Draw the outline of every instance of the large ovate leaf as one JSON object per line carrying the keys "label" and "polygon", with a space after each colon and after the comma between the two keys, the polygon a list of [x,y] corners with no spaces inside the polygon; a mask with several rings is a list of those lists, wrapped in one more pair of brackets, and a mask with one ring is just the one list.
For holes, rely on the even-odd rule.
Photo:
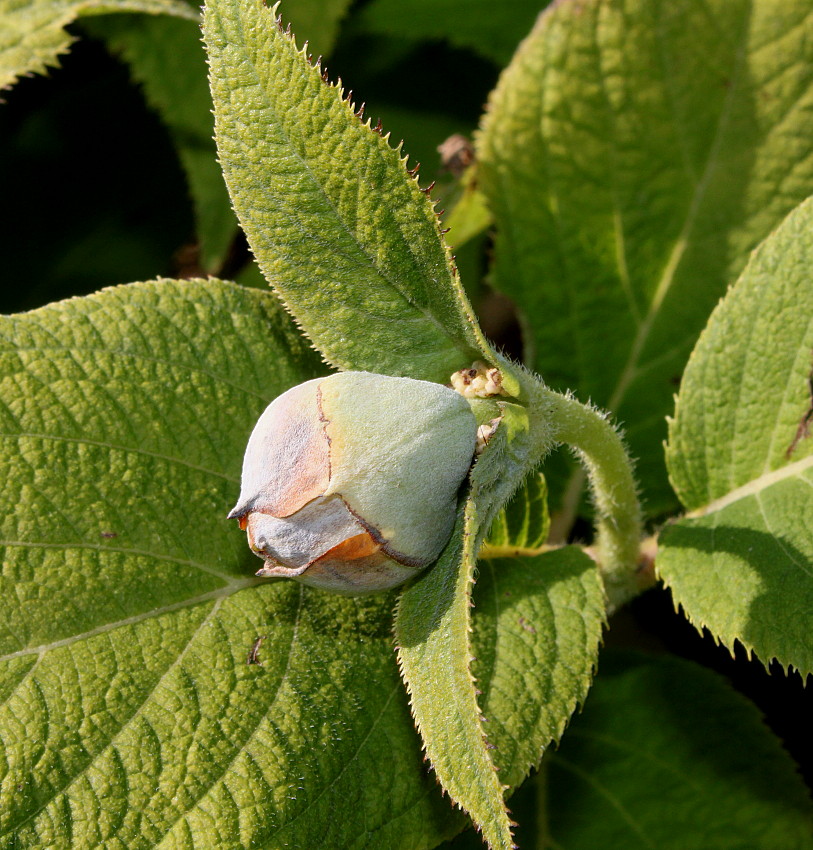
{"label": "large ovate leaf", "polygon": [[623,424],[651,514],[673,505],[661,452],[667,414],[685,362],[714,305],[743,268],[750,251],[813,189],[813,164],[806,141],[813,130],[813,18],[808,0],[588,0],[555,4],[543,13],[493,93],[479,144],[481,184],[494,211],[497,231],[494,283],[516,300],[532,328],[529,348],[535,350],[534,366],[555,389],[570,389],[612,411]]}
{"label": "large ovate leaf", "polygon": [[440,237],[439,223],[432,205],[407,171],[403,154],[361,120],[339,86],[329,84],[277,24],[276,13],[257,0],[211,0],[206,9],[204,30],[209,56],[219,155],[233,203],[262,271],[327,360],[337,366],[442,381],[480,355],[494,361],[477,325]]}
{"label": "large ovate leaf", "polygon": [[667,457],[671,479],[684,504],[696,514],[668,528],[660,537],[657,569],[696,626],[705,627],[731,648],[737,639],[767,662],[773,657],[806,673],[813,671],[813,441],[810,430],[813,403],[813,291],[809,283],[813,266],[813,201],[805,201],[755,253],[741,278],[714,312],[687,366],[669,436]]}
{"label": "large ovate leaf", "polygon": [[574,850],[654,848],[661,850],[791,850],[807,850],[813,846],[813,806],[792,761],[762,721],[757,710],[715,674],[679,659],[650,658],[610,653],[602,657],[601,670],[581,715],[575,717],[559,749],[546,757],[538,813],[540,833],[550,838],[543,846]]}
{"label": "large ovate leaf", "polygon": [[424,39],[446,39],[456,46],[470,48],[500,65],[507,63],[521,38],[528,32],[538,14],[545,4],[544,0],[506,0],[496,3],[485,0],[372,0],[360,15],[360,26],[371,31],[413,40]]}
{"label": "large ovate leaf", "polygon": [[[0,846],[9,848],[176,847],[325,847],[430,848],[462,826],[424,765],[392,650],[390,624],[393,596],[347,600],[289,583],[263,583],[252,576],[258,565],[237,525],[224,518],[238,491],[243,447],[259,411],[280,391],[316,373],[319,364],[269,295],[220,282],[160,282],[119,287],[0,321],[0,378],[3,491],[0,600]],[[258,665],[246,663],[250,648],[262,636]]]}
{"label": "large ovate leaf", "polygon": [[170,15],[195,21],[199,18],[197,10],[181,0],[21,0],[0,0],[0,89],[7,88],[23,75],[44,72],[56,63],[58,56],[68,49],[72,39],[63,29],[79,17],[119,12],[139,12]]}

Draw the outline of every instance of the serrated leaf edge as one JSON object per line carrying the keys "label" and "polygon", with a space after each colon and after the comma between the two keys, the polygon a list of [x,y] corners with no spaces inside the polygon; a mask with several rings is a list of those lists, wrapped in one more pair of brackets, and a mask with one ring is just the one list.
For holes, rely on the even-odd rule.
{"label": "serrated leaf edge", "polygon": [[[458,567],[466,570],[467,598],[468,604],[465,609],[465,626],[467,634],[467,647],[466,670],[471,689],[470,694],[474,707],[474,715],[483,746],[483,753],[487,761],[491,765],[496,786],[493,790],[498,791],[502,799],[502,805],[506,822],[500,826],[507,829],[508,844],[494,845],[486,838],[484,826],[477,822],[463,804],[454,798],[444,785],[439,772],[430,755],[422,727],[414,709],[412,688],[405,673],[401,650],[395,638],[398,668],[408,696],[410,712],[421,739],[424,760],[428,762],[435,773],[444,795],[448,795],[453,804],[471,817],[476,830],[483,835],[483,839],[492,850],[502,846],[508,850],[519,850],[513,840],[512,829],[519,825],[510,818],[510,811],[505,803],[505,794],[510,787],[500,782],[497,776],[498,769],[490,755],[495,746],[489,743],[487,734],[483,726],[487,719],[482,712],[477,699],[481,692],[477,687],[477,681],[473,674],[470,636],[473,631],[471,612],[473,605],[471,593],[476,581],[476,569],[477,559],[474,553],[480,535],[472,533],[472,525],[474,521],[473,498],[469,494],[464,509],[464,527]],[[396,607],[394,622],[396,622],[400,611],[402,597],[399,597]]]}
{"label": "serrated leaf edge", "polygon": [[[482,332],[471,305],[461,283],[455,259],[445,239],[446,229],[442,220],[445,210],[436,210],[439,199],[431,200],[431,194],[435,181],[421,188],[419,175],[420,163],[409,169],[409,155],[403,152],[403,139],[394,147],[389,143],[391,132],[385,132],[380,117],[374,126],[371,117],[364,119],[365,102],[358,106],[354,100],[352,90],[345,91],[341,78],[331,81],[320,56],[314,61],[308,50],[308,42],[304,40],[302,48],[298,47],[290,23],[285,26],[282,17],[278,12],[281,0],[277,0],[272,7],[264,9],[273,16],[276,31],[292,50],[303,59],[308,72],[317,75],[322,84],[335,91],[340,101],[358,123],[379,139],[386,157],[395,154],[404,169],[415,192],[420,193],[423,197],[415,196],[417,203],[425,204],[434,218],[436,232],[444,253],[450,282],[462,315],[481,354],[490,362],[496,362],[500,359]],[[273,282],[269,280],[269,286],[284,308],[291,316],[296,326],[325,363],[334,368],[342,369],[343,365],[321,349],[295,314]],[[448,332],[431,313],[423,310],[410,299],[407,294],[398,289],[398,293],[412,306],[419,310],[424,317],[439,327],[444,335],[449,336]],[[240,218],[229,190],[232,211]],[[211,73],[211,60],[208,50],[206,60]],[[258,5],[265,7],[264,1],[259,0]],[[458,344],[467,340],[453,339]]]}

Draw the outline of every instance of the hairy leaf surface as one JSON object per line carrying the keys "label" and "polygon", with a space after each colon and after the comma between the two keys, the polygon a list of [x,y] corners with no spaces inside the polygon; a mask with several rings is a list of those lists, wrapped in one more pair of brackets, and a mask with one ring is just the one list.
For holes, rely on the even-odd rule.
{"label": "hairy leaf surface", "polygon": [[[478,667],[473,671],[471,592],[479,546],[493,519],[524,473],[527,414],[516,405],[502,404],[503,421],[471,474],[471,492],[458,520],[458,528],[437,565],[402,594],[397,610],[395,632],[402,672],[409,691],[412,710],[429,759],[449,797],[469,813],[491,848],[510,848],[513,842],[503,798],[506,783],[518,783],[551,740],[556,738],[589,685],[604,612],[600,580],[593,564],[578,552],[562,551],[534,559],[484,562],[493,592],[484,594],[485,617],[473,621],[479,629]],[[515,675],[532,663],[548,668],[534,679]],[[572,602],[575,612],[561,610],[564,598]],[[486,695],[479,703],[474,681]],[[502,748],[495,759],[488,746]],[[503,663],[501,670],[489,671],[490,665]],[[495,720],[493,732],[483,721]]]}
{"label": "hairy leaf surface", "polygon": [[[129,846],[241,847],[245,846],[429,848],[461,826],[425,769],[391,646],[392,595],[350,601],[289,583],[263,583],[252,576],[260,561],[248,551],[244,534],[224,518],[237,493],[243,448],[256,416],[278,392],[320,371],[316,360],[269,295],[215,282],[162,282],[119,287],[1,321],[0,328],[4,500],[0,589],[0,846],[66,848]],[[262,636],[258,664],[247,664],[249,649]]]}
{"label": "hairy leaf surface", "polygon": [[744,266],[750,251],[813,189],[813,161],[806,141],[813,130],[813,18],[808,0],[586,0],[551,5],[517,53],[492,96],[479,145],[480,175],[497,223],[495,284],[515,299],[531,325],[529,348],[536,351],[533,365],[554,388],[570,389],[615,413],[624,427],[643,487],[646,507],[653,514],[673,505],[663,461],[664,419],[688,356],[712,308]]}
{"label": "hairy leaf surface", "polygon": [[9,87],[21,76],[33,73],[42,73],[55,65],[58,57],[68,49],[72,39],[63,29],[79,17],[119,12],[139,12],[170,15],[195,21],[199,19],[198,11],[181,0],[0,0],[0,90]]}
{"label": "hairy leaf surface", "polygon": [[682,660],[609,653],[602,657],[601,670],[582,713],[575,717],[559,749],[545,757],[545,794],[539,805],[546,813],[546,833],[564,850],[655,848],[659,850],[714,850],[795,848],[802,850],[813,847],[813,806],[793,763],[753,706],[717,675]]}
{"label": "hairy leaf surface", "polygon": [[714,312],[687,366],[670,432],[667,458],[674,487],[687,507],[697,514],[669,527],[660,538],[657,569],[696,626],[708,628],[731,648],[737,639],[767,662],[773,657],[806,673],[813,671],[813,438],[810,432],[813,407],[813,291],[809,285],[813,259],[813,201],[805,201],[757,251],[738,282]]}
{"label": "hairy leaf surface", "polygon": [[474,620],[476,624],[472,645],[474,678],[483,693],[482,706],[489,743],[496,748],[491,752],[502,782],[512,788],[522,782],[551,743],[558,742],[574,711],[585,701],[597,660],[605,614],[605,601],[600,576],[595,564],[579,547],[571,546],[530,557],[479,561],[475,598]]}
{"label": "hairy leaf surface", "polygon": [[339,85],[330,85],[276,23],[275,12],[256,0],[214,0],[207,7],[204,30],[209,53],[219,155],[235,208],[263,273],[328,361],[334,365],[447,382],[451,373],[480,355],[492,360],[441,240],[437,215],[415,180],[407,173],[402,153],[358,118]]}

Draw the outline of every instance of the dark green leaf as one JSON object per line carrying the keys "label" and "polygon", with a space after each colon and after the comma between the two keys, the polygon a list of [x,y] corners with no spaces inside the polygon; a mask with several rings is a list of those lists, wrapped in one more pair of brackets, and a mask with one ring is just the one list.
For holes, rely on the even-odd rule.
{"label": "dark green leaf", "polygon": [[560,748],[546,757],[544,787],[540,788],[540,846],[573,850],[653,848],[664,850],[802,850],[813,847],[813,806],[791,760],[764,724],[756,709],[713,673],[677,659],[609,655],[602,659],[601,671],[593,687],[582,715],[575,718]]}

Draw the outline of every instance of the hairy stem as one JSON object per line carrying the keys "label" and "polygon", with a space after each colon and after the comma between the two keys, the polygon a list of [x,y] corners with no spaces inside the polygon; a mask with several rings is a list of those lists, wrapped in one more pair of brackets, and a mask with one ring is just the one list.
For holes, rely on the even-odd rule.
{"label": "hairy stem", "polygon": [[619,435],[604,415],[572,398],[555,392],[538,384],[529,393],[529,412],[533,428],[534,420],[545,422],[545,439],[569,445],[577,452],[585,468],[590,484],[596,513],[597,531],[595,550],[603,577],[611,611],[638,594],[649,584],[639,572],[640,545],[642,533],[642,519],[631,462]]}

